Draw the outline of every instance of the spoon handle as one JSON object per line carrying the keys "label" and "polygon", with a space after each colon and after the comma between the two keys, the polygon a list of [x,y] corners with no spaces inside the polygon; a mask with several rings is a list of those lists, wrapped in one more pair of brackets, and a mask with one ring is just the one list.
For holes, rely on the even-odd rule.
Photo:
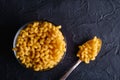
{"label": "spoon handle", "polygon": [[73,65],[66,74],[65,72],[65,76],[64,74],[60,79],[61,80],[66,80],[66,79],[70,74],[81,62],[81,60],[79,59],[74,66]]}

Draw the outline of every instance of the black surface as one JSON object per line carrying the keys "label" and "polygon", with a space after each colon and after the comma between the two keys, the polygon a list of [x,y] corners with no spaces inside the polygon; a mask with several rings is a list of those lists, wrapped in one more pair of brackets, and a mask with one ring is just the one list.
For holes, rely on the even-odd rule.
{"label": "black surface", "polygon": [[[120,1],[118,0],[0,0],[0,80],[59,80],[60,77],[76,62],[78,58],[77,59],[76,55],[78,48],[77,46],[92,38],[95,35],[99,37],[103,40],[103,45],[101,50],[95,61],[90,62],[90,64],[81,63],[72,73],[67,79],[68,80],[120,80],[120,51],[119,53],[120,45],[120,30]],[[66,37],[67,41],[67,46],[68,46],[66,55],[62,62],[55,68],[49,71],[45,72],[34,72],[30,70],[23,68],[17,61],[14,56],[12,49],[13,40],[16,33],[19,28],[26,23],[30,21],[37,20],[42,20],[47,20],[59,25],[59,24],[63,26],[62,29],[63,33]]]}

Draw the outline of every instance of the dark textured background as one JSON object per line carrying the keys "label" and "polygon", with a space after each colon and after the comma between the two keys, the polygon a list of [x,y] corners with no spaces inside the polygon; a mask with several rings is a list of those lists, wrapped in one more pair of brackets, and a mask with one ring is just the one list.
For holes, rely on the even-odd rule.
{"label": "dark textured background", "polygon": [[[77,59],[76,55],[78,48],[77,46],[92,38],[95,35],[99,37],[103,40],[103,44],[102,49],[97,57],[95,61],[93,61],[89,64],[81,63],[72,73],[67,80],[120,80],[120,51],[119,53],[120,45],[120,30],[120,0],[0,0],[0,80],[59,80],[60,77],[76,62],[78,58]],[[30,21],[37,20],[47,20],[59,25],[59,24],[63,26],[62,29],[63,33],[65,36],[67,40],[67,52],[64,59],[62,61],[58,66],[53,69],[49,71],[43,72],[34,72],[30,70],[23,68],[16,60],[12,51],[12,47],[13,39],[17,31],[21,26]]]}

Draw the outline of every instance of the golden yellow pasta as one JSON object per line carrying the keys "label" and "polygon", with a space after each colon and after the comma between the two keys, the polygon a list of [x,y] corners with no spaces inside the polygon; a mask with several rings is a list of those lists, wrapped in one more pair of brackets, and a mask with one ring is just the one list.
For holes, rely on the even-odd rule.
{"label": "golden yellow pasta", "polygon": [[17,57],[21,62],[23,64],[28,68],[32,68],[36,71],[39,71],[48,69],[52,68],[59,63],[63,56],[66,50],[66,44],[63,36],[60,30],[61,28],[61,26],[56,26],[49,22],[46,21],[42,22],[34,22],[27,25],[25,29],[21,30],[19,35],[18,35],[16,43],[16,47],[12,49],[15,51],[16,51],[16,55]]}
{"label": "golden yellow pasta", "polygon": [[88,41],[81,46],[79,46],[79,50],[77,54],[77,58],[78,56],[82,62],[83,60],[85,63],[89,63],[91,59],[92,60],[95,60],[95,58],[98,54],[99,50],[100,51],[102,43],[101,39],[100,39],[95,36],[94,38]]}

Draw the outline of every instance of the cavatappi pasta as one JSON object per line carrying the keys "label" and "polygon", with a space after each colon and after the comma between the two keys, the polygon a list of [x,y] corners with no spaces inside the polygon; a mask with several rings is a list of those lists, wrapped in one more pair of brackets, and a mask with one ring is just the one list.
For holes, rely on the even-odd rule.
{"label": "cavatappi pasta", "polygon": [[98,54],[99,50],[100,51],[102,43],[101,39],[100,39],[95,36],[94,38],[88,41],[81,46],[79,46],[79,50],[77,54],[77,58],[78,56],[82,62],[83,60],[85,63],[89,63],[91,59],[92,60],[95,60],[95,58]]}
{"label": "cavatappi pasta", "polygon": [[17,38],[16,45],[16,47],[12,49],[15,51],[16,51],[16,55],[17,57],[21,62],[23,64],[28,68],[32,68],[36,71],[39,71],[48,69],[52,68],[59,63],[63,56],[66,50],[66,44],[64,40],[64,38],[61,31],[60,32],[61,26],[56,26],[49,22],[45,21],[43,22],[34,22],[27,25],[24,29],[20,31],[20,33]]}

